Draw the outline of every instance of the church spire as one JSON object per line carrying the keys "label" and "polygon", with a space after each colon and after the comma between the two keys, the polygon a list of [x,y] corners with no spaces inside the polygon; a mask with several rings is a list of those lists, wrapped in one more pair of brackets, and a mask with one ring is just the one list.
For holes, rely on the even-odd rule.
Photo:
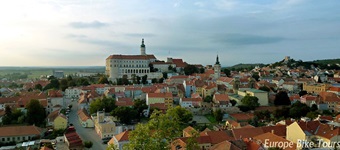
{"label": "church spire", "polygon": [[218,54],[216,58],[216,63],[214,64],[220,64]]}
{"label": "church spire", "polygon": [[141,55],[146,55],[145,47],[144,40],[145,39],[142,39],[142,43],[140,48],[141,50]]}
{"label": "church spire", "polygon": [[143,38],[142,41],[141,47],[145,47],[144,40]]}

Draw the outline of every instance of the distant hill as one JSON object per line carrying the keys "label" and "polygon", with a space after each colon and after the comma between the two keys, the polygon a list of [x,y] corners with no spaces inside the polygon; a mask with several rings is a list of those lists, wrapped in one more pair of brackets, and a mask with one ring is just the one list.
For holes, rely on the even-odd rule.
{"label": "distant hill", "polygon": [[323,65],[332,64],[340,64],[340,59],[324,59],[326,60],[321,60],[307,61],[308,62],[312,62],[318,64],[325,64]]}
{"label": "distant hill", "polygon": [[261,63],[250,64],[246,64],[240,63],[241,64],[237,64],[233,66],[227,67],[224,68],[230,69],[234,68],[235,69],[240,69],[253,68],[257,66],[258,66],[262,67],[266,65]]}

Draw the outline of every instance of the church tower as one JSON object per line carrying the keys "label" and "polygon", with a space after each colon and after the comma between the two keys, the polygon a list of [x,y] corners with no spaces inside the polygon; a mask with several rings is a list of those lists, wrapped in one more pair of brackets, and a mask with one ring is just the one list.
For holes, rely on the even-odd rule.
{"label": "church tower", "polygon": [[142,39],[142,43],[140,48],[141,50],[141,55],[146,55],[145,44],[144,43],[144,39]]}
{"label": "church tower", "polygon": [[214,78],[216,79],[220,78],[221,72],[221,65],[220,64],[218,55],[217,54],[216,61],[216,62],[214,66]]}

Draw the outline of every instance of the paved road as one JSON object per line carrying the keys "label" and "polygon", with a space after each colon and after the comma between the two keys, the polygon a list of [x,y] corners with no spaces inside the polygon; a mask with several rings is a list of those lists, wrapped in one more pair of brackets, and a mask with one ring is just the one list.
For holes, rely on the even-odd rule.
{"label": "paved road", "polygon": [[79,135],[83,141],[90,141],[94,144],[93,145],[91,149],[92,150],[105,150],[107,146],[107,144],[103,144],[101,139],[100,138],[96,133],[94,129],[95,128],[86,128],[82,127],[79,121],[78,120],[77,112],[78,106],[77,108],[78,104],[76,102],[72,102],[73,107],[69,115],[69,123],[72,123],[74,126],[76,130],[76,131]]}

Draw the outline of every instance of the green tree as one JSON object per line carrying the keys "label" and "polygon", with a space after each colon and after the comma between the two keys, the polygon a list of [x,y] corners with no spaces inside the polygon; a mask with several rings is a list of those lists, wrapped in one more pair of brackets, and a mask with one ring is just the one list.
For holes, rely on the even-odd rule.
{"label": "green tree", "polygon": [[12,111],[10,107],[11,106],[6,105],[5,110],[5,114],[2,119],[2,124],[7,125],[11,124],[12,120]]}
{"label": "green tree", "polygon": [[179,106],[177,106],[173,108],[168,110],[167,113],[168,114],[174,116],[178,116],[179,118],[179,123],[182,124],[186,124],[191,121],[192,121],[193,117],[193,114],[191,112],[184,108]]}
{"label": "green tree", "polygon": [[299,101],[298,101],[294,103],[291,107],[289,111],[289,114],[291,118],[300,118],[307,115],[308,112],[310,112],[310,107],[309,107],[305,104],[304,104]]}
{"label": "green tree", "polygon": [[147,75],[143,75],[145,76],[142,76],[142,84],[147,84]]}
{"label": "green tree", "polygon": [[283,118],[284,119],[289,117],[289,114],[290,108],[285,106],[280,109],[276,109],[273,114],[274,114],[274,117],[277,118]]}
{"label": "green tree", "polygon": [[133,120],[136,119],[138,115],[138,111],[129,107],[116,107],[112,112],[111,114],[119,119],[121,123],[128,124],[130,124],[132,119]]}
{"label": "green tree", "polygon": [[311,111],[307,113],[306,116],[307,117],[313,120],[313,119],[317,118],[319,114],[318,113],[314,111]]}
{"label": "green tree", "polygon": [[188,66],[184,67],[184,71],[185,75],[192,75],[194,73],[199,73],[199,71],[197,67],[193,65],[186,65]]}
{"label": "green tree", "polygon": [[287,92],[283,91],[281,91],[277,93],[275,97],[274,104],[277,105],[291,105],[290,98],[288,96]]}
{"label": "green tree", "polygon": [[213,97],[210,95],[209,95],[204,98],[204,102],[208,102],[208,103],[212,102]]}
{"label": "green tree", "polygon": [[108,150],[117,150],[118,149],[116,145],[112,144],[109,144],[107,148],[105,149]]}
{"label": "green tree", "polygon": [[[129,143],[123,146],[125,147],[123,148],[130,149],[148,150],[150,149],[165,150],[169,149],[170,144],[176,137],[180,137],[181,135],[182,130],[180,126],[179,119],[180,118],[176,115],[173,116],[169,114],[168,113],[164,114],[159,111],[154,111],[151,116],[149,121],[145,124],[141,124],[141,123],[137,125],[135,130],[131,131],[129,134]],[[172,108],[168,109],[171,111]]]}
{"label": "green tree", "polygon": [[45,86],[43,90],[45,91],[49,89],[59,89],[59,83],[58,79],[51,77],[50,79],[50,83]]}
{"label": "green tree", "polygon": [[213,112],[213,116],[215,117],[216,121],[221,122],[223,118],[223,111],[222,113],[221,109],[218,109]]}
{"label": "green tree", "polygon": [[140,76],[135,77],[137,78],[137,84],[140,84],[141,78]]}
{"label": "green tree", "polygon": [[187,139],[186,143],[187,143],[185,148],[187,149],[185,150],[195,150],[199,149],[199,147],[197,139],[200,135],[199,134],[199,133],[193,130],[192,132],[191,130],[191,134],[192,136]]}
{"label": "green tree", "polygon": [[68,75],[67,77],[67,81],[73,81],[73,79],[71,75]]}
{"label": "green tree", "polygon": [[112,112],[116,107],[115,103],[115,99],[113,98],[104,97],[102,98],[98,98],[91,102],[90,105],[90,113],[92,114],[97,112],[98,111],[105,110],[105,112]]}
{"label": "green tree", "polygon": [[234,100],[230,100],[230,104],[231,102],[232,106],[235,106],[237,103],[238,102]]}
{"label": "green tree", "polygon": [[311,108],[311,111],[317,111],[318,109],[317,105],[315,104],[313,104]]}
{"label": "green tree", "polygon": [[109,82],[106,76],[103,75],[103,77],[102,75],[98,81],[98,84],[109,84]]}
{"label": "green tree", "polygon": [[168,78],[168,76],[167,72],[163,72],[162,75],[163,73],[163,78],[166,79]]}
{"label": "green tree", "polygon": [[42,91],[43,88],[41,84],[36,84],[34,88],[35,89]]}
{"label": "green tree", "polygon": [[146,101],[144,100],[136,99],[138,100],[134,100],[134,104],[133,108],[136,110],[137,110],[139,118],[143,115],[143,110],[147,109],[149,107],[146,105]]}
{"label": "green tree", "polygon": [[252,78],[253,78],[257,81],[259,81],[260,75],[259,77],[258,72],[254,72],[256,73],[253,73]]}
{"label": "green tree", "polygon": [[87,148],[91,148],[93,145],[94,144],[90,141],[85,141],[84,143],[84,147]]}
{"label": "green tree", "polygon": [[60,83],[60,88],[62,91],[66,91],[64,90],[68,88],[68,83],[67,79],[61,79],[59,85]]}
{"label": "green tree", "polygon": [[199,69],[199,73],[205,73],[205,69],[202,67],[200,68]]}
{"label": "green tree", "polygon": [[231,71],[229,69],[225,68],[224,67],[223,72],[227,75],[225,76],[230,76],[231,75]]}
{"label": "green tree", "polygon": [[26,117],[27,115],[27,123],[30,124],[40,125],[44,125],[44,121],[46,117],[46,113],[44,107],[40,104],[39,100],[33,99],[29,101],[29,102],[26,106],[27,112]]}
{"label": "green tree", "polygon": [[150,81],[153,83],[157,83],[159,81],[155,78],[154,78]]}
{"label": "green tree", "polygon": [[246,95],[241,101],[244,106],[249,107],[250,110],[254,110],[257,106],[258,108],[260,104],[258,102],[258,98],[254,96]]}

